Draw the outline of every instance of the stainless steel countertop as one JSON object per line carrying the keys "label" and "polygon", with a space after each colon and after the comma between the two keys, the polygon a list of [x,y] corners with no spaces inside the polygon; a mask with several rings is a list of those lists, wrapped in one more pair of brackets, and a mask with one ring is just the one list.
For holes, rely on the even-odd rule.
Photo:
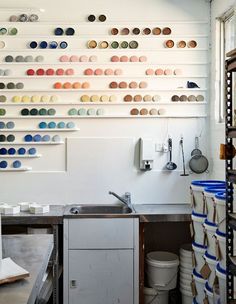
{"label": "stainless steel countertop", "polygon": [[190,221],[191,219],[191,209],[190,205],[186,204],[136,204],[138,205],[133,205],[134,208],[136,213],[140,218],[140,222],[179,222]]}
{"label": "stainless steel countertop", "polygon": [[69,209],[70,209],[72,205],[51,205],[49,213],[33,215],[28,212],[22,212],[18,214],[12,215],[2,215],[2,225],[28,225],[37,224],[41,225],[50,224],[63,224],[63,218],[128,218],[130,217],[135,218],[139,217],[141,222],[183,222],[191,220],[191,210],[190,205],[186,204],[134,204],[133,207],[136,213],[126,214],[97,214],[99,215],[93,214],[88,215],[86,214],[82,214],[74,215],[69,213]]}

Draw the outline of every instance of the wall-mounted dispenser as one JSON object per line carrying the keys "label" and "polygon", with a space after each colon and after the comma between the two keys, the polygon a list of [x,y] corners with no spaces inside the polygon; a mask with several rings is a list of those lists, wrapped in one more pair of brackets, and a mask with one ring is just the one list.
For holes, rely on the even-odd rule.
{"label": "wall-mounted dispenser", "polygon": [[152,138],[140,138],[140,170],[147,171],[152,169],[153,168],[154,154],[155,150],[155,146],[154,142]]}

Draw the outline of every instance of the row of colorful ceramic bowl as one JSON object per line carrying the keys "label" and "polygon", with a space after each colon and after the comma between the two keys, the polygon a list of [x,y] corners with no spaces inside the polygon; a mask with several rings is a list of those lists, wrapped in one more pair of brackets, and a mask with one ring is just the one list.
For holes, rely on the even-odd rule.
{"label": "row of colorful ceramic bowl", "polygon": [[23,108],[20,112],[22,116],[52,116],[56,115],[56,110],[52,108],[48,109],[43,108],[39,109],[34,108],[30,109],[26,108]]}
{"label": "row of colorful ceramic bowl", "polygon": [[24,13],[22,14],[21,14],[17,16],[18,15],[13,15],[9,17],[9,21],[12,22],[37,22],[39,20],[39,16],[36,14],[29,14],[29,15]]}
{"label": "row of colorful ceramic bowl", "polygon": [[112,28],[110,31],[111,35],[119,35],[117,34],[123,35],[127,35],[131,34],[136,35],[142,34],[143,35],[151,35],[149,34],[158,35],[170,35],[172,31],[171,30],[169,27],[164,27],[162,30],[160,27],[156,27],[152,28],[153,29],[147,27],[142,29],[136,27],[131,30],[128,28],[124,28],[120,29],[116,28]]}
{"label": "row of colorful ceramic bowl", "polygon": [[97,17],[94,15],[92,14],[88,16],[87,19],[89,22],[99,21],[101,22],[105,22],[107,18],[106,17],[104,14],[102,14]]}
{"label": "row of colorful ceramic bowl", "polygon": [[[33,102],[31,103],[44,102],[57,102],[59,99],[60,98],[56,95],[36,95],[30,96],[26,95],[22,96],[16,95],[12,97],[12,102],[18,103],[22,102],[23,103],[28,103]],[[7,99],[5,95],[0,95],[0,102],[5,102]]]}
{"label": "row of colorful ceramic bowl", "polygon": [[72,83],[68,82],[63,83],[59,82],[57,82],[53,84],[53,88],[56,89],[86,89],[90,88],[90,83],[88,82],[82,82],[84,83],[76,82]]}
{"label": "row of colorful ceramic bowl", "polygon": [[32,69],[28,69],[26,72],[27,75],[30,76],[35,76],[33,75],[42,76],[46,75],[48,76],[59,75],[57,76],[68,75],[74,75],[74,69],[68,68],[70,69],[61,69],[63,68],[54,69],[50,68],[46,69],[39,68],[41,69],[35,69],[37,70]]}
{"label": "row of colorful ceramic bowl", "polygon": [[16,149],[12,147],[7,149],[5,148],[0,148],[0,155],[16,155],[16,154],[20,155],[24,155],[26,154],[31,155],[35,155],[37,152],[36,148],[32,148],[26,149],[23,147],[19,147],[21,148]]}
{"label": "row of colorful ceramic bowl", "polygon": [[40,55],[39,55],[35,57],[34,57],[31,55],[24,56],[20,55],[19,55],[15,57],[11,55],[7,55],[4,59],[4,61],[8,63],[15,62],[21,63],[22,62],[42,62],[44,61],[44,57]]}
{"label": "row of colorful ceramic bowl", "polygon": [[61,142],[61,139],[59,135],[55,135],[51,136],[46,134],[47,135],[34,134],[36,135],[26,134],[24,137],[24,141],[27,142]]}
{"label": "row of colorful ceramic bowl", "polygon": [[140,110],[136,108],[132,108],[134,109],[131,109],[130,113],[132,116],[135,115],[140,115],[144,116],[149,115],[163,115],[165,114],[165,110],[163,109],[156,109],[154,108],[149,110],[145,108],[143,108]]}
{"label": "row of colorful ceramic bowl", "polygon": [[0,35],[17,35],[18,31],[17,28],[12,27],[10,28],[0,28]]}
{"label": "row of colorful ceramic bowl", "polygon": [[203,102],[205,98],[204,97],[203,95],[196,95],[198,96],[193,95],[189,95],[189,96],[184,95],[178,96],[179,95],[174,95],[171,97],[171,101],[173,102],[177,102],[179,101],[184,102],[188,101],[193,102],[197,101],[198,102]]}
{"label": "row of colorful ceramic bowl", "polygon": [[80,97],[80,101],[83,102],[113,102],[117,101],[117,97],[114,95],[100,95],[102,96],[96,95],[90,95],[92,96],[87,95],[83,95]]}
{"label": "row of colorful ceramic bowl", "polygon": [[128,48],[133,49],[137,49],[139,45],[137,41],[133,41],[135,40],[129,42],[125,41],[120,42],[114,41],[110,42],[106,41],[102,41],[98,42],[94,40],[91,40],[87,42],[87,47],[91,49],[97,48],[97,47],[101,49],[106,49],[110,47],[110,48],[115,49],[119,48],[126,49]]}
{"label": "row of colorful ceramic bowl", "polygon": [[134,62],[145,62],[147,61],[147,57],[145,56],[139,56],[139,57],[134,55],[129,57],[125,55],[121,56],[120,56],[115,55],[111,57],[110,61],[113,62],[129,62],[127,61]]}
{"label": "row of colorful ceramic bowl", "polygon": [[118,83],[114,81],[109,84],[109,88],[114,89],[121,88],[119,89],[124,89],[128,88],[133,89],[139,88],[141,89],[146,88],[148,87],[148,83],[144,81],[142,81],[138,83],[134,81],[133,81],[129,83],[128,83],[124,81]]}
{"label": "row of colorful ceramic bowl", "polygon": [[67,55],[63,55],[59,57],[59,61],[62,62],[96,62],[97,60],[97,56],[93,55],[92,56],[80,55],[82,56],[74,55],[69,56]]}
{"label": "row of colorful ceramic bowl", "polygon": [[49,41],[51,42],[43,41],[39,42],[35,41],[31,41],[29,44],[29,48],[34,49],[38,48],[43,49],[49,48],[52,49],[58,49],[56,48],[66,49],[68,47],[68,43],[65,41],[58,42],[56,41]]}
{"label": "row of colorful ceramic bowl", "polygon": [[72,129],[75,128],[75,123],[73,122],[68,122],[66,123],[62,121],[57,123],[53,121],[46,123],[48,122],[43,121],[39,123],[38,127],[41,129],[66,129],[64,128],[68,129]]}
{"label": "row of colorful ceramic bowl", "polygon": [[161,96],[159,95],[153,95],[155,96],[147,95],[143,95],[145,96],[139,95],[133,95],[135,96],[129,95],[125,95],[123,99],[126,102],[130,102],[134,101],[135,102],[143,102],[141,101],[148,102],[157,102],[161,101]]}
{"label": "row of colorful ceramic bowl", "polygon": [[0,122],[0,129],[14,129],[15,125],[16,124],[12,121],[5,122],[1,121]]}
{"label": "row of colorful ceramic bowl", "polygon": [[79,109],[73,108],[68,111],[68,115],[73,116],[78,116],[76,115],[83,116],[87,116],[85,115],[92,116],[97,116],[95,115],[99,116],[104,115],[105,112],[104,109],[97,109],[91,108],[87,109],[81,108]]}
{"label": "row of colorful ceramic bowl", "polygon": [[114,70],[109,68],[104,70],[100,68],[94,69],[94,70],[90,68],[84,70],[84,75],[90,76],[93,75],[97,76],[106,75],[121,75],[123,74],[123,70],[121,69],[114,69]]}
{"label": "row of colorful ceramic bowl", "polygon": [[19,90],[24,88],[24,84],[21,82],[15,83],[11,82],[7,83],[0,82],[0,90],[7,89],[11,90],[12,89],[19,89]]}
{"label": "row of colorful ceramic bowl", "polygon": [[15,140],[15,136],[12,134],[7,135],[1,134],[0,135],[0,142],[14,142]]}
{"label": "row of colorful ceramic bowl", "polygon": [[164,46],[168,48],[172,48],[176,45],[179,48],[185,48],[187,46],[189,48],[196,48],[197,46],[197,42],[195,40],[191,40],[187,42],[183,41],[183,40],[176,42],[175,42],[172,40],[168,40],[164,42]]}
{"label": "row of colorful ceramic bowl", "polygon": [[67,35],[68,36],[72,36],[76,33],[75,32],[74,28],[71,27],[64,29],[60,27],[58,27],[54,29],[54,34],[57,36]]}
{"label": "row of colorful ceramic bowl", "polygon": [[1,169],[5,169],[9,167],[16,169],[21,168],[22,164],[21,161],[17,160],[13,161],[10,165],[7,161],[4,160],[2,161],[0,161],[0,167]]}
{"label": "row of colorful ceramic bowl", "polygon": [[146,75],[159,75],[157,76],[164,75],[168,75],[166,76],[173,75],[182,75],[182,70],[180,69],[175,69],[173,70],[168,68],[166,69],[157,68],[156,70],[150,68],[145,71]]}

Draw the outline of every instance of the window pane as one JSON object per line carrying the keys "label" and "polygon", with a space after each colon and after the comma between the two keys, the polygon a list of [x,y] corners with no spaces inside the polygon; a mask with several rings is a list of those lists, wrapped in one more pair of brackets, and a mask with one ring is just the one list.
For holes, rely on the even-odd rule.
{"label": "window pane", "polygon": [[235,30],[236,26],[236,19],[235,14],[227,20],[225,22],[225,51],[226,53],[232,50],[236,47],[236,40],[235,36],[236,32]]}

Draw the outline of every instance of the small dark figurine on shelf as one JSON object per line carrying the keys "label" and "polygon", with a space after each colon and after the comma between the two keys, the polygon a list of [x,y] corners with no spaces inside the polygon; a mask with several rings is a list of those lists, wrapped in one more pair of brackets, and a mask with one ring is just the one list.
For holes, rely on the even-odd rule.
{"label": "small dark figurine on shelf", "polygon": [[187,88],[201,88],[194,82],[193,82],[187,81]]}

